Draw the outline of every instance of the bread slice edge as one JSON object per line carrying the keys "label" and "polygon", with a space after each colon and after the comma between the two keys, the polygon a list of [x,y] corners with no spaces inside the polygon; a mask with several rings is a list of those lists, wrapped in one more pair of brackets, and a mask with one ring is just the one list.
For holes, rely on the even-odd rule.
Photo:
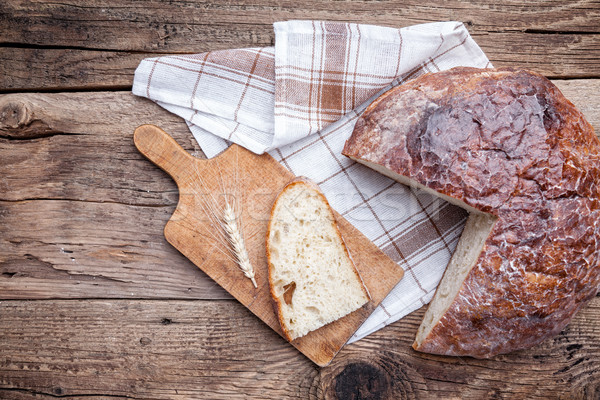
{"label": "bread slice edge", "polygon": [[[412,347],[416,350],[422,351],[422,347],[432,330],[438,323],[457,297],[463,284],[469,273],[475,266],[481,254],[498,218],[492,214],[484,213],[472,207],[460,200],[435,191],[405,176],[396,173],[380,165],[347,154],[352,159],[404,185],[422,190],[468,211],[469,215],[462,234],[433,297],[428,306],[427,310],[419,327]],[[466,261],[461,263],[459,259],[463,254]]]}

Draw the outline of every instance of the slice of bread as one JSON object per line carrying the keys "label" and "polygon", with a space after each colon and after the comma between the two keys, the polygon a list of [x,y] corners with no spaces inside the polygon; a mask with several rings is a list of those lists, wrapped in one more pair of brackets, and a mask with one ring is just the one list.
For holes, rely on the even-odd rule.
{"label": "slice of bread", "polygon": [[369,301],[370,297],[354,265],[342,238],[333,213],[325,197],[316,184],[305,178],[298,178],[287,184],[277,198],[273,206],[266,239],[269,274],[270,290],[284,335],[287,339],[291,341],[338,319],[358,309]]}

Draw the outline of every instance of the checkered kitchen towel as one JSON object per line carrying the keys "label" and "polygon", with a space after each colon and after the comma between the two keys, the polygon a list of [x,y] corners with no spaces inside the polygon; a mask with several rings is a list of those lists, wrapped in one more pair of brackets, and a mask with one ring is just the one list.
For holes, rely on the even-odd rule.
{"label": "checkered kitchen towel", "polygon": [[143,60],[135,73],[133,93],[148,98],[185,119],[206,155],[211,158],[226,148],[231,141],[237,143],[256,153],[268,152],[294,174],[307,176],[319,184],[333,207],[360,230],[405,270],[405,277],[354,335],[350,341],[357,340],[399,319],[430,301],[462,231],[466,215],[464,211],[422,192],[407,188],[341,155],[344,142],[350,135],[357,118],[370,102],[383,92],[419,75],[459,66],[488,67],[490,62],[470,36],[462,23],[454,22],[433,23],[397,29],[384,27],[332,22],[308,21],[275,22],[275,47],[215,51],[202,54],[167,56]]}

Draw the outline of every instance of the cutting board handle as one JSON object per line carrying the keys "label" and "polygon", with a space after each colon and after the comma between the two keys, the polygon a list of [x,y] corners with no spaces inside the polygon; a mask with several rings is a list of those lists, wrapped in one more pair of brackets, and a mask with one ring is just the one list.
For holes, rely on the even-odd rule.
{"label": "cutting board handle", "polygon": [[134,133],[134,143],[138,150],[146,157],[166,172],[177,182],[182,182],[186,176],[190,174],[190,165],[197,160],[185,150],[168,134],[157,126],[148,124],[137,127]]}

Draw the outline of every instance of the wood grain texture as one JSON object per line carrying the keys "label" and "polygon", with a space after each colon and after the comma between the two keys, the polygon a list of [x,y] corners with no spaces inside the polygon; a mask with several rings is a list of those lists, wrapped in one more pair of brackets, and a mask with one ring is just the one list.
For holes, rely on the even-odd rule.
{"label": "wood grain texture", "polygon": [[[137,152],[132,141],[132,131],[143,122],[160,124],[188,151],[196,155],[202,155],[184,122],[148,100],[136,97],[127,92],[92,92],[94,93],[14,94],[0,96],[0,298],[24,299],[57,298],[154,298],[219,299],[231,297],[168,244],[162,235],[162,229],[174,210],[178,199],[177,187],[171,179]],[[600,80],[554,80],[568,98],[576,104],[600,134]],[[121,221],[121,226],[114,226],[115,217]]]}
{"label": "wood grain texture", "polygon": [[293,19],[308,19],[342,21],[398,27],[437,21],[456,20],[463,21],[495,66],[522,65],[552,77],[600,77],[600,4],[592,0],[565,3],[561,1],[540,1],[533,4],[527,1],[499,2],[490,1],[468,2],[456,0],[446,2],[424,1],[379,1],[375,3],[366,0],[342,2],[284,1],[265,0],[248,5],[243,2],[174,1],[121,1],[116,5],[98,0],[39,1],[11,0],[0,5],[0,13],[3,17],[0,32],[0,90],[36,90],[122,88],[130,86],[134,70],[140,59],[152,55],[175,53],[194,53],[220,49],[273,45],[274,39],[272,22]]}
{"label": "wood grain texture", "polygon": [[137,126],[146,123],[157,123],[169,131],[182,146],[193,154],[202,156],[201,150],[182,119],[166,111],[149,100],[134,96],[129,92],[85,92],[81,93],[38,94],[13,94],[0,96],[0,186],[0,200],[17,200],[38,198],[69,199],[84,201],[109,201],[135,205],[175,205],[177,201],[177,189],[172,180],[146,161],[137,151],[133,143],[133,132]]}
{"label": "wood grain texture", "polygon": [[[192,299],[232,298],[165,242],[160,230],[177,203],[177,189],[169,177],[142,159],[132,146],[131,131],[142,123],[157,123],[170,132],[186,150],[200,154],[184,123],[150,102],[124,92],[18,94],[0,99],[0,298],[69,298],[85,300],[0,301],[0,399],[100,398],[313,399],[405,398],[476,399],[486,398],[595,399],[600,397],[598,297],[558,336],[533,349],[482,362],[466,358],[446,358],[416,354],[409,348],[422,315],[421,310],[361,341],[343,349],[330,367],[318,369],[236,301],[196,301]],[[555,78],[599,78],[599,3],[594,0],[571,2],[546,0],[533,3],[522,0],[446,1],[337,1],[329,2],[274,0],[214,2],[204,1],[11,0],[0,2],[0,91],[128,90],[139,59],[167,53],[190,53],[226,48],[273,45],[272,21],[290,19],[323,19],[396,26],[451,19],[463,21],[496,66],[524,65]],[[599,80],[560,80],[556,82],[600,132]],[[113,300],[130,297],[167,300]],[[124,219],[124,225],[115,228],[114,218]]]}
{"label": "wood grain texture", "polygon": [[[196,159],[179,146],[167,133],[154,125],[144,125],[137,128],[134,135],[134,141],[138,150],[172,177],[178,185],[179,199],[177,207],[164,229],[165,236],[169,242],[264,322],[281,335],[282,331],[274,309],[269,287],[265,241],[271,208],[277,195],[295,176],[268,154],[258,156],[239,146],[233,145],[221,154],[209,160]],[[318,365],[323,366],[327,365],[351,336],[402,278],[403,270],[340,215],[334,212],[338,226],[357,269],[372,298],[368,303],[352,313],[290,342],[300,351]],[[238,223],[254,272],[254,277],[258,287],[254,288],[250,280],[242,274],[232,257],[227,258],[228,245],[225,238],[219,239],[219,221],[224,215],[209,215],[225,208],[225,199],[233,204],[242,224]]]}
{"label": "wood grain texture", "polygon": [[101,51],[76,49],[4,47],[0,46],[0,91],[17,91],[42,89],[48,91],[97,89],[110,90],[126,90],[131,88],[135,69],[143,58],[155,56],[156,54],[144,52]]}
{"label": "wood grain texture", "polygon": [[[174,182],[137,152],[133,143],[133,131],[140,123],[157,121],[172,133],[187,151],[202,156],[184,121],[147,100],[136,97],[127,92],[3,95],[0,102],[0,298],[166,298],[231,299],[227,293],[166,242],[161,231],[175,209],[179,196]],[[120,226],[115,226],[115,217],[122,221]]]}
{"label": "wood grain texture", "polygon": [[526,1],[500,2],[487,0],[474,3],[457,0],[442,2],[409,0],[401,2],[390,0],[380,1],[376,4],[366,0],[321,2],[306,0],[299,1],[287,0],[282,1],[266,0],[249,3],[244,2],[170,1],[151,0],[141,3],[134,0],[120,1],[116,7],[102,0],[65,0],[59,3],[46,0],[33,2],[25,0],[13,0],[2,5],[5,22],[0,30],[4,42],[17,44],[65,46],[110,50],[151,51],[181,51],[191,44],[202,44],[205,37],[220,44],[223,48],[270,44],[272,22],[293,19],[331,20],[364,23],[375,23],[388,26],[405,26],[420,23],[449,20],[465,21],[473,33],[518,31],[523,32],[559,32],[593,34],[600,34],[600,28],[596,22],[600,16],[600,7],[596,1],[586,0],[568,4],[557,0],[539,1],[534,4]]}
{"label": "wood grain texture", "polygon": [[418,311],[361,341],[345,347],[328,367],[318,369],[236,301],[207,302],[203,301],[0,301],[0,397],[6,399],[71,397],[190,399],[468,399],[596,399],[600,393],[600,299],[595,298],[561,334],[531,349],[487,360],[426,355],[409,348],[424,312]]}
{"label": "wood grain texture", "polygon": [[0,202],[0,298],[130,298],[177,298],[222,299],[231,297],[165,241],[162,232],[175,207],[143,207],[112,203],[66,200],[25,200],[14,202]]}
{"label": "wood grain texture", "polygon": [[[159,56],[146,50],[140,51],[114,51],[79,49],[33,48],[12,47],[3,49],[0,45],[0,91],[65,90],[100,90],[125,89],[131,86],[135,69],[142,58]],[[472,36],[496,67],[507,66],[520,66],[532,69],[552,78],[600,78],[600,34],[550,33],[522,33],[509,31],[507,32],[489,32],[473,33]],[[270,37],[264,42],[253,42],[243,38],[229,38],[226,45],[205,36],[213,33],[209,32],[200,35],[201,41],[196,44],[196,37],[190,32],[181,48],[167,53],[197,53],[225,48],[234,48],[264,46],[272,45],[274,37]],[[267,31],[260,36],[273,35],[271,25]],[[370,22],[378,25],[377,19]]]}

